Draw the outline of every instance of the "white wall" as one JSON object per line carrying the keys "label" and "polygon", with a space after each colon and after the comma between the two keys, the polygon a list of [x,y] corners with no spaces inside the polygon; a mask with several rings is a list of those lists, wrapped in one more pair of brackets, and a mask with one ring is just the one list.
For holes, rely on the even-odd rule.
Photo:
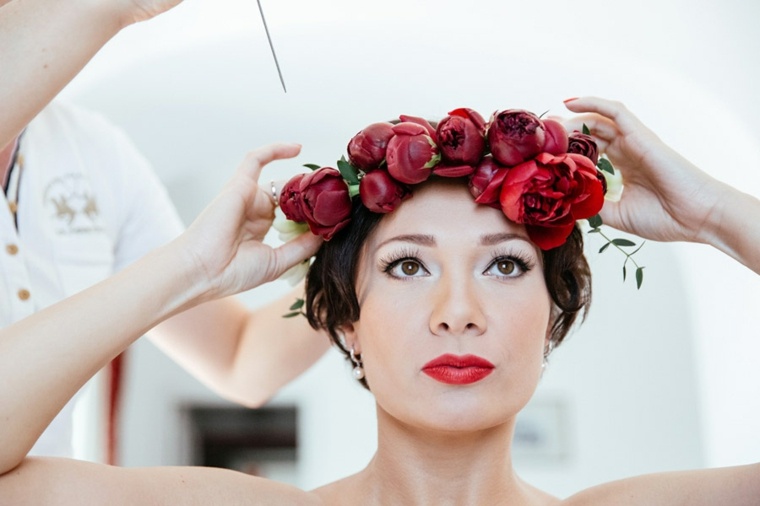
{"label": "white wall", "polygon": [[[289,91],[283,95],[252,2],[230,1],[185,3],[173,13],[120,34],[64,94],[104,113],[123,126],[153,162],[187,222],[207,203],[248,148],[276,140],[297,140],[305,145],[299,163],[330,163],[340,157],[350,136],[367,123],[402,113],[436,117],[455,107],[468,106],[484,112],[513,106],[561,114],[563,98],[591,93],[622,100],[670,143],[710,173],[760,196],[758,129],[760,103],[752,85],[760,76],[760,36],[754,28],[760,8],[748,2],[642,1],[622,6],[601,1],[483,2],[472,5],[450,1],[407,3],[395,0],[371,8],[356,2],[333,2],[320,11],[313,2],[295,1],[264,4]],[[757,366],[760,282],[750,271],[703,247],[648,244],[639,255],[647,269],[643,290],[620,280],[620,257],[594,254],[595,238],[589,238],[596,296],[587,325],[558,350],[535,399],[559,398],[566,402],[570,458],[550,466],[520,463],[526,479],[562,495],[603,480],[650,471],[747,462],[760,458],[760,440],[754,432],[760,424],[760,370]],[[359,469],[372,455],[374,423],[371,397],[350,382],[348,369],[334,352],[279,395],[274,403],[298,403],[302,413],[301,486],[312,487]],[[176,407],[192,400],[216,399],[145,342],[135,346],[130,371],[130,402],[126,413],[124,462],[129,465],[181,462],[185,455]],[[297,164],[280,164],[267,170],[265,180],[299,171]],[[245,297],[251,305],[284,290],[279,286]]]}

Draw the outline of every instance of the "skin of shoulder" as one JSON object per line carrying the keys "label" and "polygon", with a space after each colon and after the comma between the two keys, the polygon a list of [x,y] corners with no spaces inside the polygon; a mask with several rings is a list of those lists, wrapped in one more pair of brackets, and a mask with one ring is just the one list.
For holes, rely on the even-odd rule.
{"label": "skin of shoulder", "polygon": [[561,504],[567,506],[609,505],[624,506],[712,506],[716,505],[753,506],[760,504],[760,464],[690,471],[659,473],[614,481],[587,489],[564,500]]}
{"label": "skin of shoulder", "polygon": [[[21,506],[104,504],[112,506],[143,504],[174,504],[186,506],[221,504],[232,506],[264,505],[323,506],[324,504],[316,494],[298,489],[292,486],[230,470],[214,468],[186,467],[123,468],[59,458],[27,458],[20,466],[0,477],[0,503]],[[30,487],[30,483],[37,483],[41,486]]]}

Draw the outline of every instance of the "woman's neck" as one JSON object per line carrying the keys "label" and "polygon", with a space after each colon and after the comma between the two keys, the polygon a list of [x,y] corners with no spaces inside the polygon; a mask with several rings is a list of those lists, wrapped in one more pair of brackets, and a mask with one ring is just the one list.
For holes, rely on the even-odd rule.
{"label": "woman's neck", "polygon": [[[366,469],[354,476],[357,493],[367,496],[357,502],[363,504],[465,505],[500,504],[520,505],[551,504],[557,500],[524,483],[514,472],[511,460],[511,441],[515,422],[475,432],[434,432],[403,425],[378,408],[378,451]],[[354,501],[359,499],[351,494]]]}

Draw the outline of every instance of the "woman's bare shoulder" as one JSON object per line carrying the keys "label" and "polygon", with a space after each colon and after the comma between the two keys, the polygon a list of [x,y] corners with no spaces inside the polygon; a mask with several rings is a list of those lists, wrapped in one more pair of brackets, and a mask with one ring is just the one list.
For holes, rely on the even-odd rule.
{"label": "woman's bare shoulder", "polygon": [[740,466],[692,471],[658,473],[620,480],[589,488],[562,501],[563,506],[613,505],[620,506],[710,506],[728,504],[735,506],[760,506],[760,464]]}
{"label": "woman's bare shoulder", "polygon": [[66,459],[48,458],[28,458],[20,466],[0,477],[0,497],[15,505],[53,505],[108,504],[112,506],[142,504],[173,504],[192,505],[229,504],[250,506],[275,504],[279,505],[320,506],[324,504],[316,493],[304,491],[289,485],[225,469],[192,467],[121,468]]}

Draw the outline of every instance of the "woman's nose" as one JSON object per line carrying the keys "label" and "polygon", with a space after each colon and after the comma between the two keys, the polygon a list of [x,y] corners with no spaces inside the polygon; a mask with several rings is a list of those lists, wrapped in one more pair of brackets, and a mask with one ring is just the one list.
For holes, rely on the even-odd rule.
{"label": "woman's nose", "polygon": [[443,335],[480,335],[486,330],[486,320],[477,291],[475,280],[467,276],[443,276],[439,282],[433,295],[433,309],[431,314],[430,329],[434,334]]}

